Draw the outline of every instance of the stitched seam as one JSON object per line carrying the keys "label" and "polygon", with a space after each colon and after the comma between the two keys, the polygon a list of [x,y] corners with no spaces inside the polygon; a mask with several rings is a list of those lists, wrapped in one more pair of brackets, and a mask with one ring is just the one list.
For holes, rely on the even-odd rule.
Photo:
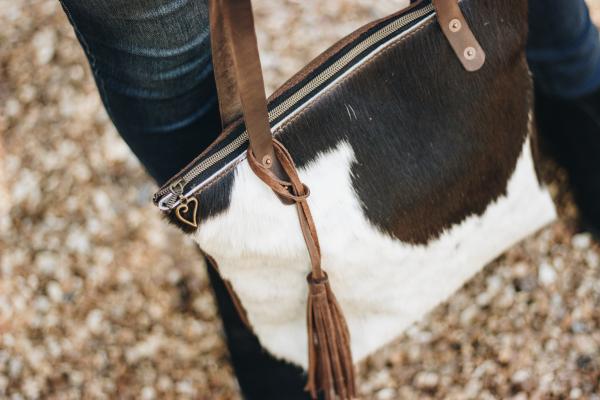
{"label": "stitched seam", "polygon": [[[436,19],[432,19],[405,36],[397,40],[390,43],[370,59],[342,78],[337,82],[308,101],[308,103],[295,115],[279,127],[273,132],[273,136],[275,137],[290,124],[302,116],[312,108],[315,106],[317,100],[320,96],[330,92],[368,66],[376,61],[382,56],[421,31],[432,24]],[[198,196],[214,185],[219,178],[233,170],[238,164],[247,159],[247,155],[243,155],[239,160],[216,176],[214,180],[193,194],[194,197]]]}
{"label": "stitched seam", "polygon": [[202,193],[206,190],[213,186],[217,183],[219,179],[230,172],[242,162],[246,159],[246,155],[235,162],[228,168],[224,170],[217,175],[206,185],[199,191],[192,196],[195,196]]}

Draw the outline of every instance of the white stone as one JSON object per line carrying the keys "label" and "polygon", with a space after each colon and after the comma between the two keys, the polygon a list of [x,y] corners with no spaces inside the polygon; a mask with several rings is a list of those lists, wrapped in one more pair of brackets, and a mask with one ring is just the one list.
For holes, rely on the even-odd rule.
{"label": "white stone", "polygon": [[47,313],[49,310],[51,306],[49,301],[47,297],[45,296],[37,296],[34,301],[34,307],[36,311],[43,313]]}
{"label": "white stone", "polygon": [[52,28],[47,28],[42,30],[35,34],[32,40],[32,43],[35,49],[35,54],[36,60],[39,65],[44,65],[50,62],[53,58],[55,53],[56,39],[56,33]]}
{"label": "white stone", "polygon": [[79,386],[83,384],[85,379],[84,375],[82,372],[78,371],[72,371],[69,375],[69,379],[71,383],[75,386]]}
{"label": "white stone", "polygon": [[472,321],[473,321],[479,312],[480,311],[479,307],[475,304],[472,304],[462,311],[460,315],[460,319],[461,325],[466,327],[470,325]]}
{"label": "white stone", "polygon": [[20,103],[17,99],[13,98],[10,98],[6,101],[5,106],[5,112],[7,116],[12,117],[17,117],[20,113],[21,115],[22,108]]}
{"label": "white stone", "polygon": [[89,252],[90,248],[90,244],[88,234],[84,230],[80,229],[76,229],[69,232],[66,242],[67,247],[71,250],[76,252],[80,254],[85,254]]}
{"label": "white stone", "polygon": [[599,268],[600,266],[600,256],[597,252],[593,251],[589,251],[586,255],[585,259],[586,259],[587,264],[592,268]]}
{"label": "white stone", "polygon": [[394,389],[390,388],[386,388],[379,390],[376,394],[376,399],[379,400],[389,400],[396,399],[397,397],[397,393]]}
{"label": "white stone", "polygon": [[184,381],[177,382],[175,390],[180,394],[183,395],[194,396],[196,392],[196,391],[191,382],[187,380],[182,380]]}
{"label": "white stone", "polygon": [[569,394],[570,399],[577,399],[581,398],[582,394],[583,394],[581,389],[576,387],[577,388],[572,388]]}
{"label": "white stone", "polygon": [[439,381],[439,377],[437,373],[431,372],[420,372],[415,379],[415,384],[418,388],[423,389],[433,389],[438,386]]}
{"label": "white stone", "polygon": [[154,400],[156,397],[156,392],[154,388],[147,386],[143,388],[141,392],[141,396],[142,400]]}
{"label": "white stone", "polygon": [[163,375],[159,377],[157,385],[159,390],[163,391],[164,392],[171,390],[173,383],[170,377],[165,375]]}
{"label": "white stone", "polygon": [[128,362],[133,363],[145,358],[151,358],[155,356],[162,346],[163,340],[160,335],[152,335],[145,340],[139,343],[126,351],[126,357]]}
{"label": "white stone", "polygon": [[0,395],[2,396],[6,395],[6,390],[8,387],[8,379],[6,376],[2,375],[0,375]]}
{"label": "white stone", "polygon": [[59,283],[55,281],[51,281],[47,284],[46,288],[48,295],[52,301],[57,302],[61,302],[63,299],[63,292],[61,287]]}
{"label": "white stone", "polygon": [[544,285],[552,285],[556,280],[556,276],[557,276],[556,272],[553,267],[549,264],[545,262],[540,265],[538,273],[538,278],[540,282]]}
{"label": "white stone", "polygon": [[583,234],[578,234],[572,237],[572,244],[575,248],[580,249],[586,249],[590,247],[592,240],[590,235],[586,233],[581,233]]}
{"label": "white stone", "polygon": [[584,335],[577,335],[575,339],[575,347],[577,351],[583,354],[590,355],[596,354],[599,349],[600,351],[600,346],[590,336]]}
{"label": "white stone", "polygon": [[511,380],[514,384],[521,384],[527,381],[530,377],[531,376],[529,371],[522,369],[518,370],[512,375]]}
{"label": "white stone", "polygon": [[10,359],[8,367],[8,371],[9,377],[13,379],[17,379],[21,374],[23,369],[23,364],[21,360],[20,359],[15,357]]}
{"label": "white stone", "polygon": [[28,399],[38,399],[40,395],[41,389],[39,382],[33,379],[29,378],[24,381],[23,386],[23,391],[25,395]]}
{"label": "white stone", "polygon": [[86,324],[89,330],[93,333],[99,333],[102,328],[103,319],[103,315],[102,311],[98,309],[94,309],[87,314],[86,320]]}
{"label": "white stone", "polygon": [[27,84],[22,86],[19,90],[19,98],[22,102],[27,104],[28,103],[32,102],[37,96],[37,90],[34,85]]}

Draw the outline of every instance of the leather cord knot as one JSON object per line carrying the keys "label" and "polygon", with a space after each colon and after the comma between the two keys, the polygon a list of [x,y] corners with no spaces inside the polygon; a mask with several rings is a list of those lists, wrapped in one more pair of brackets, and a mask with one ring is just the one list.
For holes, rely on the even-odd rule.
{"label": "leather cord knot", "polygon": [[283,179],[275,175],[274,171],[258,161],[252,149],[248,147],[248,158],[249,164],[254,173],[277,194],[284,199],[294,202],[298,202],[306,200],[310,194],[310,189],[304,184],[300,180],[297,175],[295,165],[287,149],[278,141],[273,138],[273,145],[276,157],[281,165],[283,170],[287,177]]}
{"label": "leather cord knot", "polygon": [[307,307],[308,353],[309,364],[308,369],[308,380],[305,389],[309,392],[313,399],[317,399],[319,391],[323,391],[327,400],[350,400],[357,397],[353,363],[351,351],[349,330],[341,308],[330,286],[328,276],[321,266],[321,252],[316,229],[307,200],[310,194],[309,188],[301,182],[292,157],[282,143],[273,138],[273,148],[285,177],[276,176],[273,171],[259,162],[250,148],[248,150],[248,161],[253,172],[281,198],[296,204],[301,230],[311,259],[311,271],[307,277],[309,288]]}

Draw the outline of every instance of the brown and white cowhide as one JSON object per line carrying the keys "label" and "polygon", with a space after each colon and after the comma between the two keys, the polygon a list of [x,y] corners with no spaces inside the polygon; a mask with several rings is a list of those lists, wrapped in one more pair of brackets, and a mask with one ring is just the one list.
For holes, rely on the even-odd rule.
{"label": "brown and white cowhide", "polygon": [[[324,266],[350,327],[353,355],[357,362],[401,334],[406,328],[448,297],[496,256],[555,218],[554,203],[536,174],[531,117],[531,83],[523,51],[526,38],[526,2],[515,0],[463,0],[462,6],[487,54],[487,64],[477,73],[465,73],[431,15],[362,59],[357,65],[329,85],[315,101],[308,102],[280,122],[274,131],[297,161],[301,179],[312,189],[309,201],[321,243]],[[282,204],[271,190],[253,174],[243,156],[219,181],[200,193],[200,225],[192,235],[202,249],[216,260],[221,276],[232,284],[262,345],[276,357],[307,368],[306,308],[307,290],[306,278],[310,264],[294,207]]]}

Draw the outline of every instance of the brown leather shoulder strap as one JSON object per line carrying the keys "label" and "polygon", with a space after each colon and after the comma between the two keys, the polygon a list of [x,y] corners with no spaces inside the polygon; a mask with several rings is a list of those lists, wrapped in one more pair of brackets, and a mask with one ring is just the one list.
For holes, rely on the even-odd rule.
{"label": "brown leather shoulder strap", "polygon": [[478,70],[485,64],[485,54],[470,28],[460,8],[457,0],[434,0],[438,21],[443,32],[450,44],[459,60],[467,71],[473,72]]}
{"label": "brown leather shoulder strap", "polygon": [[211,0],[210,8],[211,16],[211,44],[213,48],[213,63],[218,93],[221,97],[219,101],[223,116],[222,121],[226,123],[239,114],[243,115],[250,142],[250,148],[259,162],[279,175],[281,170],[274,153],[262,72],[259,56],[252,11],[250,0]]}
{"label": "brown leather shoulder strap", "polygon": [[224,16],[222,13],[222,7],[219,0],[213,1],[211,0],[209,12],[210,16],[210,33],[213,67],[217,90],[222,126],[223,130],[241,116],[242,106],[237,84],[236,73],[233,58],[232,49],[230,44],[232,40],[224,22]]}

